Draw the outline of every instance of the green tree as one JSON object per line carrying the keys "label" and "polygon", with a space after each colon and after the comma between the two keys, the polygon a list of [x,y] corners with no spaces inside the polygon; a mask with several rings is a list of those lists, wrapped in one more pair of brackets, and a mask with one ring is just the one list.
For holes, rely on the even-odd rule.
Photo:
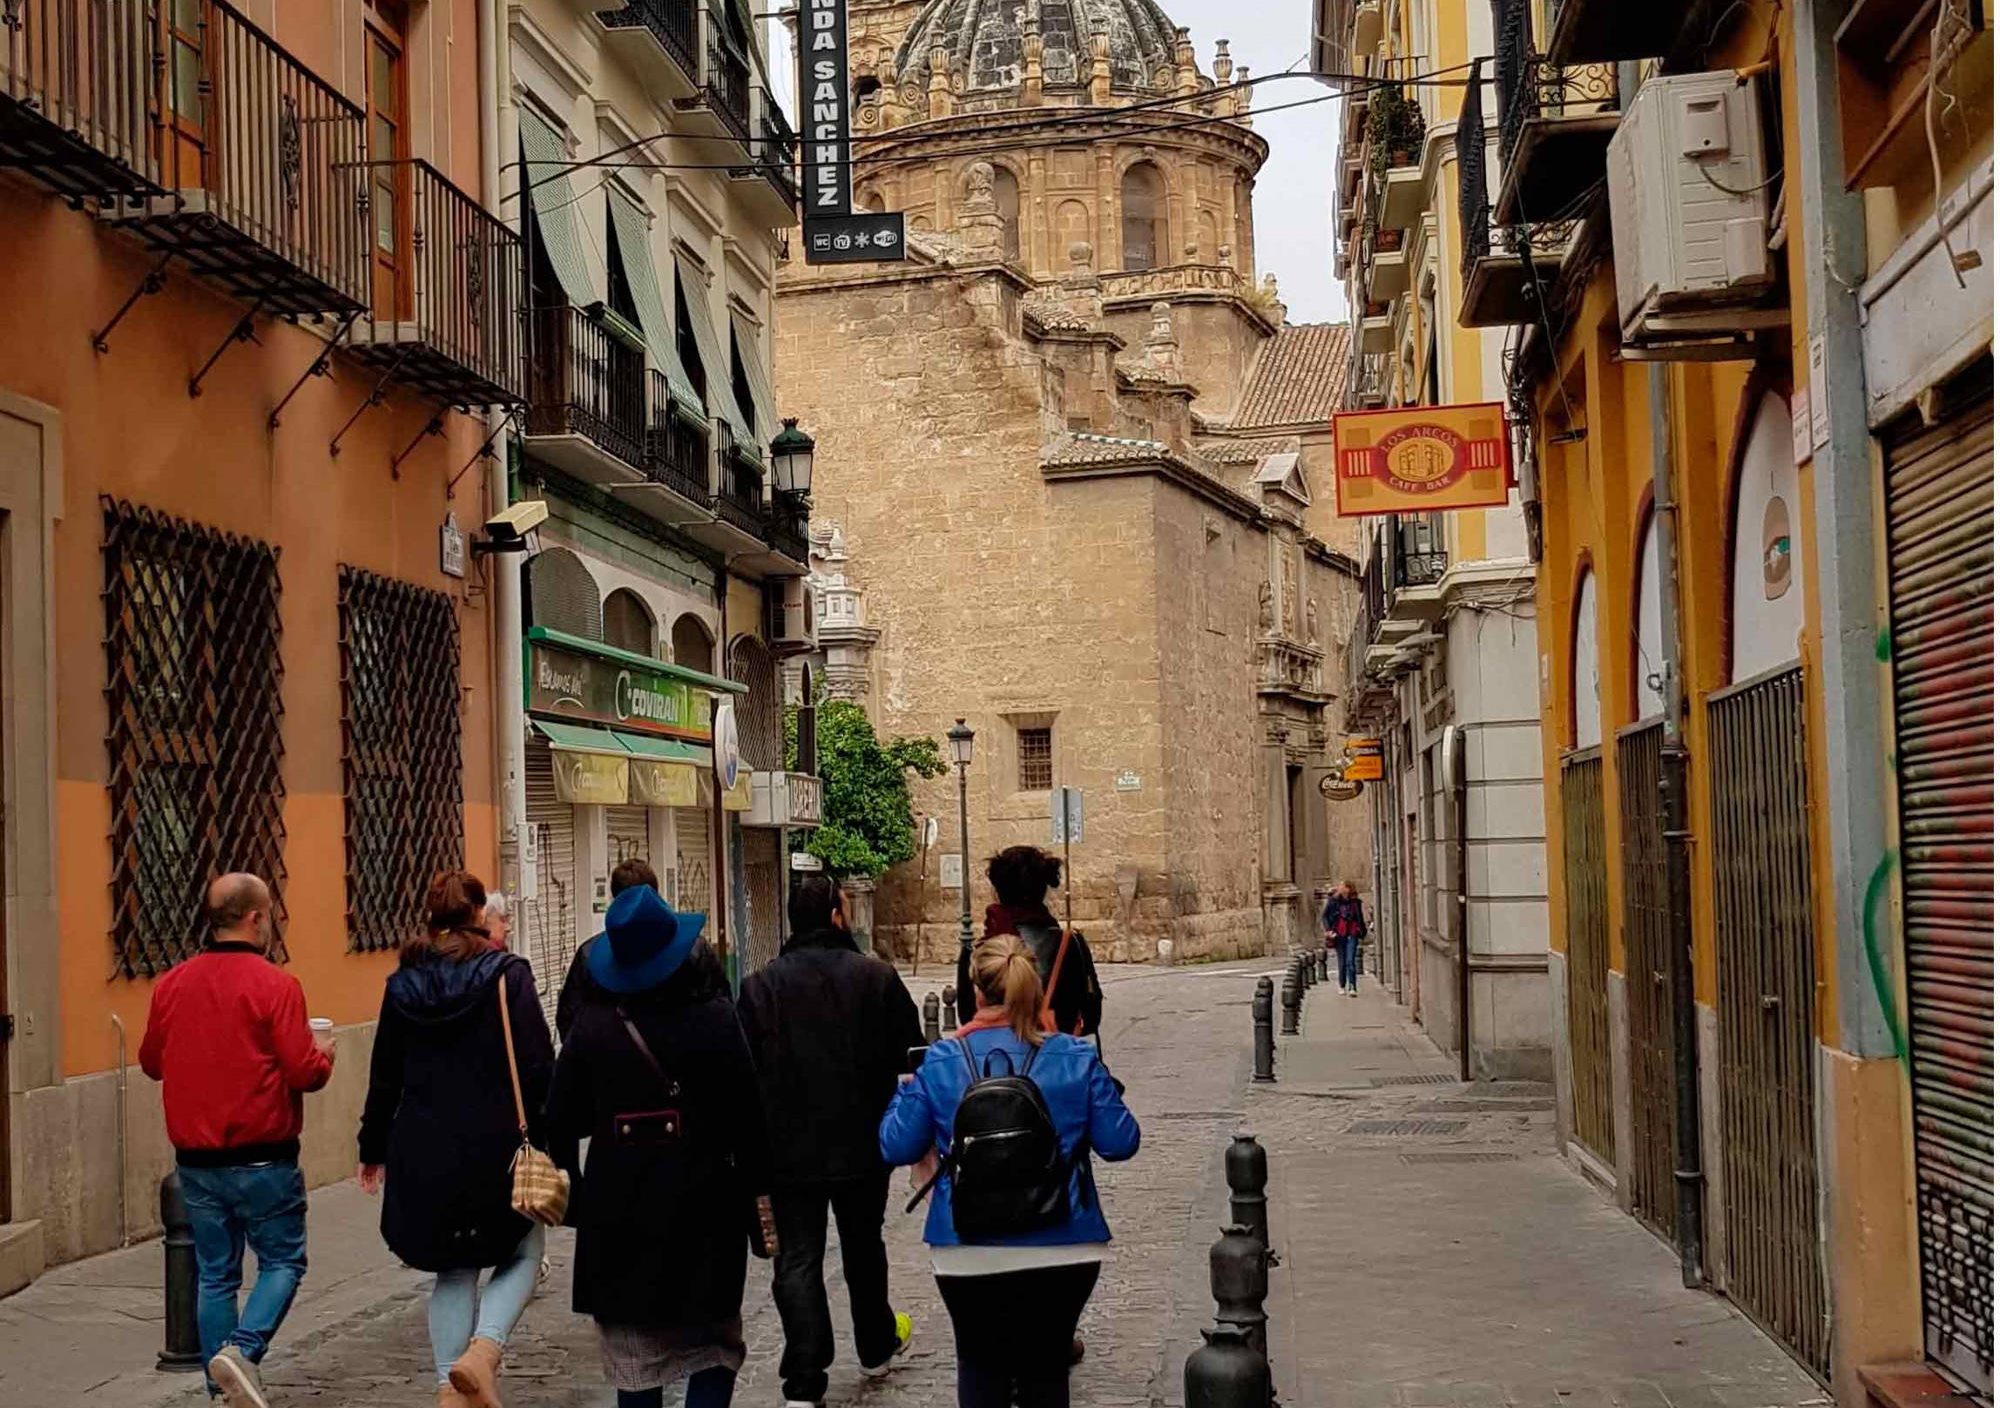
{"label": "green tree", "polygon": [[[908,778],[911,773],[928,779],[943,774],[947,767],[935,738],[879,737],[862,708],[845,700],[822,699],[816,709],[818,760],[824,788],[821,825],[793,846],[817,856],[835,877],[857,875],[873,878],[917,854]],[[798,709],[790,705],[785,716],[787,766],[797,767]]]}

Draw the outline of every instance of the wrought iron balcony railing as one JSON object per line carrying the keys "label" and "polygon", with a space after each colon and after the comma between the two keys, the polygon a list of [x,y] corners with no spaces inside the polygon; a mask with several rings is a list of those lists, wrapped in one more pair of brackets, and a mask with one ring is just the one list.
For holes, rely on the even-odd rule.
{"label": "wrought iron balcony railing", "polygon": [[374,252],[372,312],[349,335],[354,354],[393,373],[397,381],[459,405],[513,405],[524,400],[524,278],[520,237],[428,163],[420,161],[370,163],[374,207],[387,198],[389,210],[371,209]]}
{"label": "wrought iron balcony railing", "polygon": [[643,469],[647,461],[647,371],[641,351],[581,309],[561,305],[534,310],[531,319],[530,393],[525,430],[529,436],[581,435],[634,469]]}
{"label": "wrought iron balcony railing", "polygon": [[1427,514],[1416,516],[1397,516],[1391,519],[1389,537],[1392,543],[1389,589],[1391,594],[1408,588],[1434,586],[1441,581],[1449,565],[1449,557],[1442,547],[1444,529],[1441,515]]}
{"label": "wrought iron balcony railing", "polygon": [[777,495],[774,499],[773,507],[766,517],[765,540],[774,551],[795,562],[802,564],[808,561],[807,506],[802,502],[781,502],[785,496]]}
{"label": "wrought iron balcony railing", "polygon": [[608,29],[645,29],[653,36],[693,84],[699,73],[699,0],[629,0],[622,8],[599,11],[598,20]]}
{"label": "wrought iron balcony railing", "polygon": [[1528,0],[1496,0],[1495,85],[1502,179],[1495,210],[1504,222],[1524,216],[1543,220],[1566,214],[1570,200],[1601,177],[1604,148],[1617,125],[1618,91],[1616,66],[1608,63],[1557,64],[1535,50]]}
{"label": "wrought iron balcony railing", "polygon": [[1459,175],[1459,208],[1462,237],[1460,324],[1467,327],[1504,326],[1539,321],[1545,286],[1552,280],[1580,222],[1573,214],[1550,220],[1497,223],[1489,196],[1486,156],[1487,135],[1480,61],[1475,61],[1455,133]]}
{"label": "wrought iron balcony railing", "polygon": [[788,207],[797,209],[798,189],[794,172],[797,138],[779,105],[767,90],[758,89],[759,135],[752,152],[753,162],[760,177],[768,183]]}
{"label": "wrought iron balcony railing", "polygon": [[359,313],[368,303],[369,264],[364,171],[364,113],[223,0],[182,0],[151,36],[158,87],[156,120],[150,138],[162,194],[122,201],[113,215],[188,267],[269,313],[300,315]]}
{"label": "wrought iron balcony railing", "polygon": [[651,419],[647,435],[647,453],[644,467],[647,477],[695,504],[706,505],[710,498],[708,440],[702,430],[673,412],[674,400],[667,374],[658,370],[649,371]]}
{"label": "wrought iron balcony railing", "polygon": [[716,6],[711,3],[707,28],[707,48],[703,84],[708,106],[729,133],[748,146],[752,143],[750,67],[747,56],[740,52],[728,34],[728,19],[716,13]]}
{"label": "wrought iron balcony railing", "polygon": [[755,537],[763,538],[766,530],[765,513],[762,495],[762,476],[755,470],[734,459],[720,466],[721,482],[711,506],[721,520]]}
{"label": "wrought iron balcony railing", "polygon": [[0,165],[24,172],[65,196],[99,199],[158,191],[152,121],[148,97],[154,47],[148,0],[13,0],[0,7]]}

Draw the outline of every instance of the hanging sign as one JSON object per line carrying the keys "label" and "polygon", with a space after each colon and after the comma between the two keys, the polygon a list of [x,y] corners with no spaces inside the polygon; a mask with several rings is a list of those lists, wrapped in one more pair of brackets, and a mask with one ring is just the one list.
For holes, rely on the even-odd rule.
{"label": "hanging sign", "polygon": [[886,212],[864,212],[832,217],[807,217],[803,223],[806,263],[811,264],[873,262],[901,262],[907,258],[905,218],[901,211]]}
{"label": "hanging sign", "polygon": [[1353,783],[1384,780],[1383,744],[1379,738],[1349,738],[1345,750],[1347,760],[1344,775],[1346,781]]}
{"label": "hanging sign", "polygon": [[802,130],[801,169],[802,214],[808,226],[808,263],[811,259],[810,224],[815,217],[846,216],[852,211],[849,166],[851,156],[850,95],[847,26],[847,0],[802,0],[800,15],[799,116]]}
{"label": "hanging sign", "polygon": [[1351,801],[1361,796],[1364,790],[1361,782],[1344,779],[1339,773],[1329,773],[1320,779],[1318,786],[1323,797],[1330,801]]}
{"label": "hanging sign", "polygon": [[1504,407],[1500,402],[1341,413],[1333,417],[1333,437],[1337,455],[1336,496],[1338,514],[1349,517],[1505,506],[1513,482],[1511,452]]}

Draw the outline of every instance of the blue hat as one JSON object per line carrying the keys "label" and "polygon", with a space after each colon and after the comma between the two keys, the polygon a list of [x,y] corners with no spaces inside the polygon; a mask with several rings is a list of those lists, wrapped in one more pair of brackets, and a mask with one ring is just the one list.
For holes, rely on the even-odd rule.
{"label": "blue hat", "polygon": [[603,936],[590,946],[587,964],[590,975],[599,986],[614,993],[638,993],[661,985],[686,961],[706,922],[705,914],[677,914],[651,885],[639,885],[626,889],[613,899],[607,911]]}

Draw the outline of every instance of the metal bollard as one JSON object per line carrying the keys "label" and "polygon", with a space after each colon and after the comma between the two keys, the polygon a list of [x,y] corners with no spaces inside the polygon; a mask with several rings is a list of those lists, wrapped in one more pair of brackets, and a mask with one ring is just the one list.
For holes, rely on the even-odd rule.
{"label": "metal bollard", "polygon": [[959,1024],[959,1016],[957,1010],[957,995],[955,989],[941,989],[938,995],[942,1017],[942,1031],[945,1036],[950,1036],[955,1032]]}
{"label": "metal bollard", "polygon": [[1210,1247],[1211,1287],[1216,1303],[1216,1318],[1219,1323],[1240,1327],[1247,1332],[1250,1345],[1262,1356],[1267,1354],[1265,1301],[1268,1294],[1270,1268],[1265,1245],[1247,1228],[1234,1225],[1223,1229],[1221,1237]]}
{"label": "metal bollard", "polygon": [[1299,1029],[1300,1003],[1301,999],[1297,966],[1295,965],[1285,974],[1280,995],[1281,1013],[1281,1035],[1298,1035]]}
{"label": "metal bollard", "polygon": [[1329,974],[1329,963],[1327,951],[1323,947],[1317,951],[1316,960],[1319,981],[1324,982],[1328,980]]}
{"label": "metal bollard", "polygon": [[1202,1330],[1204,1344],[1190,1355],[1184,1367],[1184,1401],[1187,1408],[1268,1408],[1273,1400],[1270,1370],[1267,1359],[1252,1345],[1249,1333],[1240,1326],[1219,1323],[1213,1330]]}
{"label": "metal bollard", "polygon": [[1274,991],[1271,979],[1267,976],[1259,978],[1252,1003],[1253,1025],[1253,1079],[1257,1082],[1272,1082],[1276,1080],[1274,1066],[1275,1050],[1273,1005]]}
{"label": "metal bollard", "polygon": [[936,992],[925,995],[922,1008],[923,1031],[927,1043],[936,1043],[940,1038],[940,1002]]}
{"label": "metal bollard", "polygon": [[157,1370],[169,1372],[194,1372],[204,1369],[197,1316],[197,1270],[191,1224],[177,1169],[161,1180],[159,1196],[161,1218],[164,1231],[164,1344],[155,1364]]}
{"label": "metal bollard", "polygon": [[1304,981],[1304,988],[1309,989],[1317,984],[1318,976],[1311,954],[1303,951],[1300,955],[1300,964]]}
{"label": "metal bollard", "polygon": [[1230,1211],[1231,1223],[1248,1229],[1266,1249],[1271,1265],[1278,1263],[1275,1254],[1271,1253],[1266,1188],[1268,1181],[1268,1157],[1254,1136],[1244,1133],[1236,1136],[1225,1153],[1225,1178],[1230,1191]]}

